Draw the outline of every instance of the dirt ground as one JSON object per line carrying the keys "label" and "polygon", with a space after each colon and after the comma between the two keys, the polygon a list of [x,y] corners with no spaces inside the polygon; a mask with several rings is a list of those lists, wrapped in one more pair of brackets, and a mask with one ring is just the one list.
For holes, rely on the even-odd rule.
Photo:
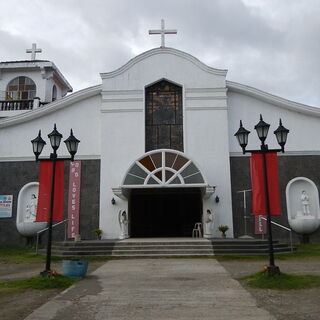
{"label": "dirt ground", "polygon": [[[255,297],[259,305],[268,310],[279,320],[320,320],[320,288],[316,288],[304,290],[280,291],[261,289],[253,289],[246,286],[244,281],[240,281],[245,288]],[[1,314],[0,318],[6,320],[22,320],[34,310],[59,293],[59,290],[33,290],[17,295],[13,295],[0,299]],[[36,264],[0,264],[0,281],[31,277],[41,272],[44,266]],[[282,272],[292,273],[315,274],[320,274],[320,260],[311,259],[302,261],[275,261]],[[235,261],[221,262],[221,264],[229,271],[233,278],[238,279],[246,275],[254,273],[262,270],[264,263],[260,261],[241,262]],[[101,262],[89,262],[89,274],[101,265]],[[52,265],[52,269],[61,273],[61,263]]]}
{"label": "dirt ground", "polygon": [[[320,320],[320,288],[316,288],[300,290],[280,291],[265,289],[255,289],[246,286],[244,281],[239,282],[254,296],[258,303],[258,305],[264,308],[274,315],[279,320]],[[302,261],[276,261],[276,265],[280,267],[280,271],[285,273],[308,274],[315,274],[320,275],[320,260],[309,259]],[[222,265],[229,271],[233,278],[238,279],[247,275],[263,270],[264,263],[260,261],[240,262],[231,261],[233,262],[221,262]]]}
{"label": "dirt ground", "polygon": [[[23,320],[36,309],[42,305],[62,291],[58,289],[53,289],[51,290],[29,290],[21,294],[14,294],[1,299],[0,300],[0,311],[1,309],[0,318],[2,320]],[[39,274],[44,268],[44,264],[0,264],[0,281],[6,281],[10,280],[28,278]],[[104,263],[99,262],[89,262],[88,275]],[[62,267],[60,262],[56,264],[52,264],[51,269],[57,271],[58,273],[62,273]]]}

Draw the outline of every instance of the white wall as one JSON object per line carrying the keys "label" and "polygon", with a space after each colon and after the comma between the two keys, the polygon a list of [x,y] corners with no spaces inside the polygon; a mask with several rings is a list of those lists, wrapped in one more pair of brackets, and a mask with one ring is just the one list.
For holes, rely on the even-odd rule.
{"label": "white wall", "polygon": [[271,124],[266,142],[270,148],[279,148],[274,133],[279,124],[279,118],[282,119],[283,126],[290,130],[285,148],[287,154],[307,154],[310,152],[320,152],[320,140],[318,136],[320,125],[320,109],[309,107],[310,113],[301,108],[294,110],[289,101],[287,107],[277,104],[277,102],[267,102],[257,98],[241,93],[228,91],[229,119],[230,153],[237,153],[242,152],[234,135],[239,127],[239,120],[242,119],[244,127],[250,131],[248,149],[255,149],[261,146],[254,127],[259,121],[259,115],[262,114],[264,121]]}
{"label": "white wall", "polygon": [[209,184],[217,186],[217,193],[222,200],[218,205],[214,201],[215,195],[204,202],[204,210],[210,209],[216,214],[215,236],[219,236],[217,229],[218,224],[227,224],[230,228],[229,236],[233,236],[232,223],[231,192],[228,141],[228,123],[226,97],[225,80],[226,71],[209,68],[191,56],[176,50],[166,48],[151,50],[131,60],[128,64],[113,72],[106,74],[102,74],[103,83],[101,117],[102,136],[101,159],[101,180],[100,227],[104,232],[105,238],[118,238],[120,232],[118,220],[118,213],[120,209],[127,209],[128,202],[116,197],[116,206],[111,205],[111,200],[114,195],[111,188],[120,186],[127,170],[134,161],[145,153],[145,110],[144,91],[145,87],[164,78],[183,87],[184,97],[183,101],[184,109],[184,142],[186,155],[196,163]]}
{"label": "white wall", "polygon": [[[49,105],[35,110],[29,111],[23,114],[5,119],[0,121],[0,151],[0,161],[14,161],[33,160],[34,156],[32,151],[31,140],[37,136],[39,129],[42,129],[42,138],[48,142],[43,151],[43,156],[48,156],[52,150],[49,143],[47,136],[53,129],[54,122],[56,123],[58,131],[63,134],[63,140],[69,136],[70,132],[70,128],[73,128],[75,136],[80,140],[79,149],[76,158],[80,159],[95,158],[100,158],[101,151],[100,150],[100,113],[101,97],[98,93],[93,96],[76,102],[72,102],[72,95],[68,96],[70,103],[62,107],[63,100],[57,101]],[[58,151],[59,156],[68,156],[69,154],[63,142]]]}

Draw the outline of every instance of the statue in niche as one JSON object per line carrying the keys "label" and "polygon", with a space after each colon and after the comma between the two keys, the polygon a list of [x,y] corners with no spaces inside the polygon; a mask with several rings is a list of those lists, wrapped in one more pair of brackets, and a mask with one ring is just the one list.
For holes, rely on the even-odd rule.
{"label": "statue in niche", "polygon": [[119,213],[119,223],[121,232],[120,235],[120,239],[125,239],[129,237],[128,232],[128,227],[129,221],[127,213],[125,210],[120,210]]}
{"label": "statue in niche", "polygon": [[29,202],[27,202],[26,207],[25,221],[32,222],[34,222],[36,218],[37,210],[37,204],[38,200],[36,195],[33,192],[31,195],[31,198]]}
{"label": "statue in niche", "polygon": [[204,235],[211,236],[212,236],[212,232],[213,220],[213,215],[211,211],[212,210],[207,209],[207,210],[204,214],[203,220],[204,226]]}
{"label": "statue in niche", "polygon": [[301,194],[302,211],[304,216],[310,215],[311,214],[310,211],[310,204],[309,197],[306,191],[304,189]]}

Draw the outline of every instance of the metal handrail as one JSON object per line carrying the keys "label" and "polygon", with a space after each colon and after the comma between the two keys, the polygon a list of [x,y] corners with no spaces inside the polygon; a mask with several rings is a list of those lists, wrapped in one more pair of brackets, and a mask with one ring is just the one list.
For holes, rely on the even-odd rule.
{"label": "metal handrail", "polygon": [[[293,244],[292,233],[292,229],[284,226],[275,222],[271,221],[271,223],[281,228],[287,230],[285,231],[289,231],[290,241],[291,252],[293,252]],[[262,216],[261,219],[265,220],[266,222],[267,220],[267,218],[266,218]]]}
{"label": "metal handrail", "polygon": [[[45,228],[37,232],[36,247],[36,254],[38,254],[38,250],[39,236],[40,234],[48,230],[50,228],[48,227]],[[64,220],[59,222],[53,225],[52,224],[52,228],[53,228],[59,225],[67,222],[69,220],[67,219]],[[66,230],[65,232],[65,241],[66,239]]]}

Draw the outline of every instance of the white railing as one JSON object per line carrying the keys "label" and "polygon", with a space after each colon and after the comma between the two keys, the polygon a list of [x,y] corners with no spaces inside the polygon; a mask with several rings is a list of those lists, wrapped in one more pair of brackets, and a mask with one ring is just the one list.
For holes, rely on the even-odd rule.
{"label": "white railing", "polygon": [[[39,238],[40,234],[48,230],[50,228],[48,227],[45,228],[37,232],[36,245],[36,254],[38,254],[38,248]],[[59,222],[53,225],[52,224],[52,228],[55,228],[57,226],[67,222],[69,220],[67,219],[64,220]],[[67,230],[65,227],[65,240],[66,242],[67,234]]]}
{"label": "white railing", "polygon": [[[293,253],[293,244],[292,233],[292,229],[289,228],[275,222],[271,221],[272,224],[285,230],[289,232],[290,240],[291,253],[292,251]],[[261,215],[261,219],[265,220],[266,222],[267,220],[267,218],[266,218],[262,216]]]}
{"label": "white railing", "polygon": [[0,100],[0,110],[2,111],[6,111],[25,110],[32,110],[34,107],[34,100]]}

